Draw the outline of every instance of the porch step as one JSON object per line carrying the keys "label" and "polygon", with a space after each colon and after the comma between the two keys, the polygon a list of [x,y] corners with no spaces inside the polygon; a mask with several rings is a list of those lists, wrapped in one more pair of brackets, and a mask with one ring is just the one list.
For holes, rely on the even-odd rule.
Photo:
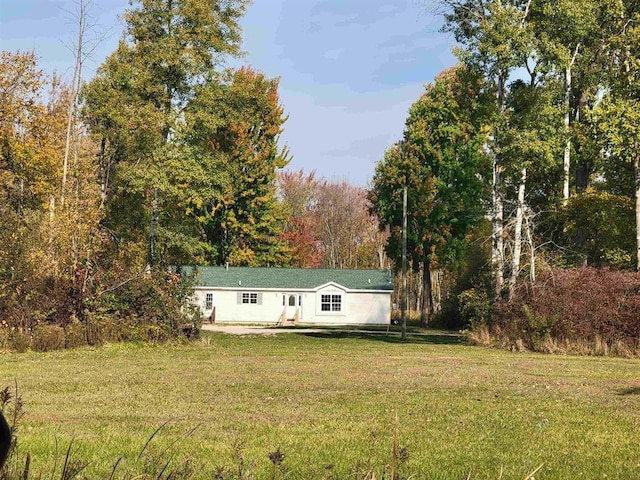
{"label": "porch step", "polygon": [[278,327],[291,327],[295,326],[295,320],[291,319],[287,320],[285,320],[285,321],[278,324]]}

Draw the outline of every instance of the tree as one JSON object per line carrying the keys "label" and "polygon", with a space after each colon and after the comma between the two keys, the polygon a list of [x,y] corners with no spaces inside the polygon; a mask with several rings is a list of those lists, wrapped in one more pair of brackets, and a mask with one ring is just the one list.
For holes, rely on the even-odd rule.
{"label": "tree", "polygon": [[[605,1],[584,0],[576,1],[563,0],[555,1],[545,0],[531,4],[531,20],[536,38],[536,54],[545,65],[548,75],[557,77],[562,89],[562,113],[564,134],[562,193],[563,205],[570,196],[570,185],[572,162],[572,151],[579,151],[583,146],[575,134],[580,128],[587,104],[587,98],[594,96],[597,92],[598,75],[594,72],[593,64],[598,61],[603,40],[602,22],[605,17],[601,14]],[[589,159],[584,159],[576,169],[589,166]],[[587,185],[579,185],[582,190]]]}
{"label": "tree", "polygon": [[445,30],[453,32],[457,41],[466,48],[458,52],[463,63],[482,73],[487,81],[492,83],[495,96],[495,116],[492,122],[492,131],[486,143],[492,159],[492,265],[494,281],[494,298],[501,298],[504,281],[504,198],[503,173],[505,160],[502,154],[502,129],[505,122],[507,83],[513,70],[518,67],[524,67],[531,51],[533,34],[527,23],[532,0],[485,1],[481,0],[443,0],[442,4],[449,10],[445,13]]}
{"label": "tree", "polygon": [[323,253],[324,266],[330,268],[369,268],[380,267],[375,242],[377,241],[375,220],[369,212],[369,205],[366,197],[367,193],[365,189],[351,185],[346,182],[339,182],[335,183],[324,181],[318,187],[314,210],[317,228],[316,234],[320,249]]}
{"label": "tree", "polygon": [[33,53],[9,52],[1,52],[0,57],[0,139],[2,158],[2,186],[3,204],[5,202],[19,212],[26,208],[43,209],[48,208],[49,198],[53,192],[52,187],[57,171],[52,138],[46,135],[47,131],[46,124],[50,119],[46,107],[42,104],[41,91],[47,82],[42,71],[38,70],[36,58]]}
{"label": "tree", "polygon": [[323,260],[323,253],[319,247],[319,241],[316,234],[317,228],[317,219],[314,212],[319,182],[315,177],[315,171],[307,174],[302,170],[297,171],[281,171],[278,176],[278,189],[286,219],[282,234],[282,239],[291,251],[292,264],[300,268],[311,268],[320,266]]}
{"label": "tree", "polygon": [[610,54],[607,71],[609,89],[604,96],[603,100],[594,113],[600,144],[608,157],[606,161],[618,171],[630,170],[632,174],[630,183],[632,188],[629,196],[635,199],[636,253],[636,269],[640,271],[640,37],[640,5],[636,2],[622,2],[615,18],[613,32],[610,44]]}
{"label": "tree", "polygon": [[[532,74],[528,83],[518,80],[511,84],[507,98],[506,122],[503,131],[503,143],[502,150],[505,158],[509,159],[505,169],[508,178],[513,178],[517,193],[515,212],[512,257],[508,286],[508,300],[513,299],[520,270],[520,261],[523,239],[522,231],[525,212],[527,208],[526,195],[527,179],[530,171],[539,178],[533,178],[536,189],[545,184],[544,178],[550,178],[550,183],[554,184],[557,180],[558,163],[557,158],[564,135],[559,136],[557,132],[562,131],[560,121],[559,108],[554,102],[554,88],[537,81],[536,76]],[[548,197],[536,200],[538,208],[548,208]]]}
{"label": "tree", "polygon": [[[3,112],[0,128],[1,155],[0,160],[0,209],[3,234],[0,243],[0,302],[4,317],[11,319],[22,318],[20,326],[29,329],[41,321],[57,319],[67,323],[72,316],[79,318],[82,314],[87,275],[78,275],[79,268],[87,271],[91,251],[99,250],[97,195],[91,162],[92,146],[79,135],[68,183],[73,186],[71,200],[62,205],[61,181],[63,176],[63,161],[71,88],[61,83],[57,77],[47,78],[37,68],[35,55],[18,53],[3,53],[0,63],[0,96]],[[42,90],[49,85],[47,104],[42,102]]]}
{"label": "tree", "polygon": [[486,139],[483,129],[485,117],[478,100],[483,96],[482,83],[477,76],[461,66],[438,74],[433,84],[427,86],[421,98],[412,105],[405,127],[404,139],[386,151],[384,159],[377,165],[369,200],[382,228],[390,227],[390,237],[387,247],[390,256],[398,262],[400,250],[402,204],[401,199],[403,187],[408,187],[408,225],[407,238],[409,255],[414,268],[423,268],[423,298],[421,319],[426,325],[432,313],[431,288],[431,270],[436,264],[445,265],[457,256],[469,229],[484,212],[482,198],[486,156],[481,151]]}
{"label": "tree", "polygon": [[[213,201],[208,212],[198,209],[206,219],[203,226],[208,242],[216,248],[215,263],[222,264],[228,262],[238,265],[283,265],[288,263],[288,252],[280,238],[280,233],[284,225],[284,215],[277,197],[276,180],[277,171],[287,165],[290,159],[287,147],[280,149],[277,143],[286,118],[278,96],[278,80],[267,79],[264,75],[249,68],[242,68],[234,73],[230,83],[222,86],[211,84],[202,86],[188,109],[187,120],[197,124],[198,136],[194,141],[205,142],[204,148],[209,155],[219,156],[224,177],[220,196]],[[218,116],[218,125],[207,127],[203,120],[211,116]]]}
{"label": "tree", "polygon": [[636,265],[636,259],[633,254],[636,243],[635,239],[634,200],[628,196],[611,194],[589,189],[570,198],[562,212],[562,225],[564,229],[564,244],[570,251],[578,256],[576,264],[586,264],[598,267],[609,266],[613,268],[622,268],[627,269]]}
{"label": "tree", "polygon": [[[34,237],[47,205],[49,191],[42,192],[42,186],[47,185],[46,176],[35,179],[36,170],[30,166],[36,148],[32,125],[42,116],[43,109],[40,103],[40,90],[45,82],[43,73],[38,69],[34,53],[17,53],[1,52],[0,57],[0,259],[0,303],[5,317],[7,310],[21,301],[23,279],[31,272],[32,264],[27,261],[33,243],[26,240]],[[48,170],[43,168],[41,172]]]}
{"label": "tree", "polygon": [[386,234],[377,229],[377,220],[369,211],[366,189],[343,182],[330,182],[326,180],[316,180],[314,171],[307,175],[301,170],[296,172],[283,172],[279,177],[279,188],[283,206],[287,216],[283,237],[292,250],[292,264],[302,267],[349,268],[372,268],[387,269],[388,264],[384,249]]}
{"label": "tree", "polygon": [[131,254],[130,263],[140,265],[144,256],[148,265],[158,262],[161,251],[173,253],[172,259],[188,260],[209,258],[210,252],[205,242],[199,241],[198,226],[190,225],[173,230],[169,228],[180,208],[189,209],[188,195],[176,204],[176,193],[193,184],[207,188],[207,181],[203,182],[203,170],[190,155],[194,151],[183,142],[186,109],[194,99],[199,88],[220,81],[222,73],[221,65],[226,57],[238,55],[240,47],[240,29],[238,21],[245,8],[245,0],[221,0],[206,2],[195,0],[138,0],[125,14],[126,32],[117,49],[98,70],[97,77],[86,87],[84,95],[84,118],[101,146],[99,154],[101,191],[107,215],[104,224]]}

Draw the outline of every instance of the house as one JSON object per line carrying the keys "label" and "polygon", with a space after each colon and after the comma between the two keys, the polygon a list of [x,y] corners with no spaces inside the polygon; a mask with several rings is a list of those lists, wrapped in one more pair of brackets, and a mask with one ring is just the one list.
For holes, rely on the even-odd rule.
{"label": "house", "polygon": [[194,298],[204,317],[216,323],[249,323],[282,324],[286,322],[313,325],[342,325],[389,324],[390,320],[392,285],[390,272],[383,270],[351,270],[251,267],[196,267],[195,272],[195,293]]}

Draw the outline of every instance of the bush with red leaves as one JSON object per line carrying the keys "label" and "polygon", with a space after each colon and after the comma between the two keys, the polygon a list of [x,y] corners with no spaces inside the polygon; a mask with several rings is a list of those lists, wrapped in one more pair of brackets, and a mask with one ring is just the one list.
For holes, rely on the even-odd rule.
{"label": "bush with red leaves", "polygon": [[640,345],[640,273],[584,267],[574,269],[554,270],[542,274],[536,283],[520,290],[512,302],[497,305],[492,316],[490,330],[500,333],[504,340],[508,337],[511,341],[521,340],[527,348],[536,350],[544,338],[567,343],[599,341],[611,345],[623,343],[635,351]]}

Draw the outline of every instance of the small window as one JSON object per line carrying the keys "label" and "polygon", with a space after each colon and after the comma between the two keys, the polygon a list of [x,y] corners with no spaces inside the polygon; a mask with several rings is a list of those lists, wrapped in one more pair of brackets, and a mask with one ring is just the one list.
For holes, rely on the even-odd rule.
{"label": "small window", "polygon": [[258,294],[256,293],[242,293],[242,303],[245,304],[257,304],[258,302]]}
{"label": "small window", "polygon": [[295,295],[290,295],[289,297],[288,304],[290,307],[294,307],[296,303],[296,300]]}
{"label": "small window", "polygon": [[207,310],[211,310],[213,307],[213,294],[211,293],[207,293],[205,299],[205,309]]}
{"label": "small window", "polygon": [[321,297],[321,311],[326,312],[338,312],[342,311],[342,295],[338,294],[322,294]]}

